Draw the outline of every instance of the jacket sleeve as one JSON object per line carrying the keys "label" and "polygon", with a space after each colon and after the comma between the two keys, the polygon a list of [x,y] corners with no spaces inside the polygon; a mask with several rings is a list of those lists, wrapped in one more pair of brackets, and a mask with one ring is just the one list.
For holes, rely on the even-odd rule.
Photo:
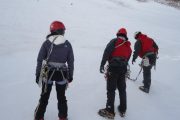
{"label": "jacket sleeve", "polygon": [[136,60],[141,49],[141,42],[138,40],[137,40],[134,46],[133,59],[134,62]]}
{"label": "jacket sleeve", "polygon": [[67,59],[67,61],[69,72],[69,77],[73,78],[74,66],[74,56],[73,49],[70,43],[68,41],[69,45],[69,51]]}
{"label": "jacket sleeve", "polygon": [[107,63],[105,62],[108,61],[109,57],[110,59],[111,54],[114,49],[115,43],[115,39],[114,39],[110,41],[107,45],[104,51],[103,56],[101,62],[101,66],[103,66]]}
{"label": "jacket sleeve", "polygon": [[46,42],[44,42],[41,47],[38,55],[37,60],[36,72],[36,76],[39,76],[40,74],[40,73],[42,62],[46,57],[47,55],[47,50],[45,46],[46,44]]}

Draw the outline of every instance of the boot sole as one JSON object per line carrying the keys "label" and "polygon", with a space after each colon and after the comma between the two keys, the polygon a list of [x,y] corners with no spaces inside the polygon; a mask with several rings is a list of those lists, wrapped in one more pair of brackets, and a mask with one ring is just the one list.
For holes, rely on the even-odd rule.
{"label": "boot sole", "polygon": [[149,93],[149,91],[147,91],[141,88],[139,88],[140,90],[146,93]]}
{"label": "boot sole", "polygon": [[98,115],[100,115],[102,117],[109,119],[114,119],[114,116],[111,114],[105,112],[99,111],[98,110]]}

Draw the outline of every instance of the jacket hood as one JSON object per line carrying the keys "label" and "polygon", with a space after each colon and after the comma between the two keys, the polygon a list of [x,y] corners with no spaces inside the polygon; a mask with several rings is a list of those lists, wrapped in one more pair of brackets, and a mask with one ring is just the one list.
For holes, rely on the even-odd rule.
{"label": "jacket hood", "polygon": [[[59,44],[62,44],[65,43],[66,40],[65,39],[64,36],[61,35],[53,35],[53,36],[50,36],[48,40],[52,43],[54,39],[56,40],[54,42],[55,45],[59,45]],[[56,37],[57,37],[57,38]],[[56,38],[56,39],[55,38]]]}

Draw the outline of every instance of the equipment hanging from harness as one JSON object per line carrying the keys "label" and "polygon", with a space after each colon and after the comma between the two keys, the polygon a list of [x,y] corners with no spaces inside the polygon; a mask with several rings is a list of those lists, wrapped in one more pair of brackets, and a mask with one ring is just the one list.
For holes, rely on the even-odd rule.
{"label": "equipment hanging from harness", "polygon": [[53,45],[54,41],[58,38],[56,36],[53,40],[47,55],[47,58],[42,61],[42,64],[40,72],[39,81],[38,83],[39,87],[42,87],[42,82],[47,82],[48,80],[48,71],[49,73],[48,66],[48,61],[51,53],[53,49]]}
{"label": "equipment hanging from harness", "polygon": [[[44,93],[48,92],[47,91],[48,82],[49,83],[53,82],[51,81],[53,76],[56,71],[59,71],[62,77],[62,79],[66,82],[64,83],[68,83],[67,79],[69,78],[68,74],[69,72],[67,67],[65,63],[53,62],[49,62],[49,59],[53,49],[53,44],[57,37],[55,37],[54,40],[53,40],[48,53],[47,56],[47,58],[42,61],[42,64],[40,74],[39,81],[38,83],[39,87],[42,87],[42,83],[44,83],[45,84]],[[63,74],[66,72],[66,75]],[[67,85],[68,87],[68,84]]]}

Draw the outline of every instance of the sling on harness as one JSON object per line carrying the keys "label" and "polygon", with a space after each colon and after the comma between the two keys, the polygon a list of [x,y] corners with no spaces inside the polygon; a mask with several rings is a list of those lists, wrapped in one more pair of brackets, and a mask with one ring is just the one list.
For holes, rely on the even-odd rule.
{"label": "sling on harness", "polygon": [[[47,89],[47,85],[49,81],[50,82],[51,81],[53,76],[56,71],[59,71],[62,76],[62,80],[64,80],[62,82],[58,82],[59,84],[63,84],[68,83],[67,79],[69,78],[68,73],[68,69],[65,63],[52,62],[48,62],[47,66],[48,64],[48,68],[47,77],[46,81],[44,81],[46,84],[44,91],[45,93]],[[65,77],[64,72],[66,72],[66,76]],[[68,85],[69,84],[67,84],[66,89]]]}
{"label": "sling on harness", "polygon": [[47,81],[48,79],[48,71],[49,73],[48,68],[48,61],[53,48],[53,44],[54,42],[57,38],[56,36],[53,40],[48,52],[47,57],[47,58],[42,61],[42,64],[40,72],[39,81],[38,83],[39,87],[42,87],[42,83],[43,81]]}
{"label": "sling on harness", "polygon": [[[66,71],[68,73],[68,69],[65,63],[51,62],[49,62],[49,59],[53,49],[53,44],[55,40],[58,37],[55,37],[54,40],[53,40],[51,45],[46,59],[42,61],[42,65],[40,75],[39,81],[38,85],[41,87],[42,86],[42,82],[44,82],[45,86],[43,92],[46,93],[47,91],[47,87],[49,82],[51,82],[51,80],[55,72],[56,71],[60,71],[61,74],[63,79],[66,82],[64,83],[68,83],[67,78],[68,78],[68,74],[67,74],[65,78],[63,71]],[[50,70],[51,72],[50,77],[49,74]]]}

